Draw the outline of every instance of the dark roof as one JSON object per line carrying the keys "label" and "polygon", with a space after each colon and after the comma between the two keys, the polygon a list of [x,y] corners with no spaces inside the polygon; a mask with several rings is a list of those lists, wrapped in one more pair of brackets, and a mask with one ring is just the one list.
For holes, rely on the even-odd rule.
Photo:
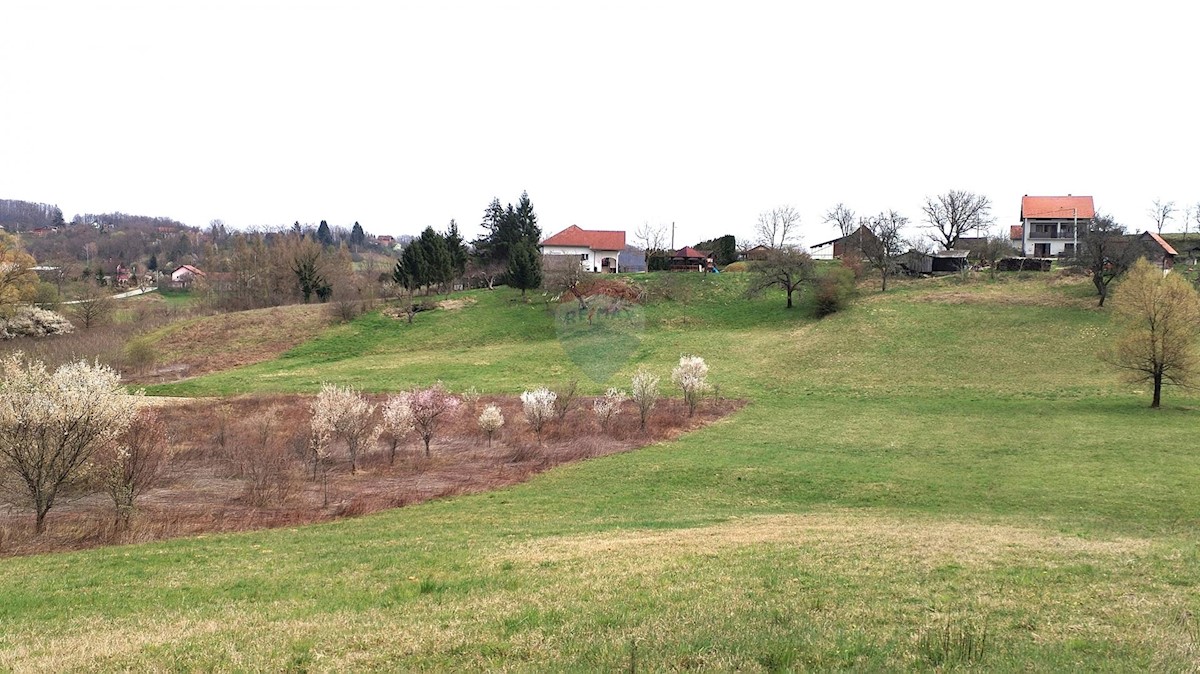
{"label": "dark roof", "polygon": [[871,230],[862,225],[860,225],[856,230],[847,235],[836,238],[835,239],[813,245],[812,248],[816,248],[848,240],[860,235],[865,229],[865,233],[873,237],[875,236]]}
{"label": "dark roof", "polygon": [[712,253],[698,250],[689,246],[686,246],[672,253],[674,258],[708,258]]}

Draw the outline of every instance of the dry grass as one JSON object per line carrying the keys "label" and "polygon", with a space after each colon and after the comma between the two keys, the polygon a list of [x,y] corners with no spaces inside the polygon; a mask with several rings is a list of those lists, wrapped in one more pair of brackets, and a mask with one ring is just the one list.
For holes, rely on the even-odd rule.
{"label": "dry grass", "polygon": [[135,383],[157,383],[220,371],[269,360],[310,339],[330,323],[327,306],[318,304],[300,304],[213,315],[174,324],[154,336],[154,346],[157,351],[158,366],[154,372],[130,379]]}
{"label": "dry grass", "polygon": [[500,406],[506,421],[489,446],[476,424],[477,411],[467,409],[447,422],[431,445],[432,455],[426,459],[419,439],[407,437],[399,447],[395,464],[389,464],[390,439],[384,437],[373,451],[360,455],[358,473],[351,475],[343,447],[335,447],[333,457],[314,474],[307,452],[310,397],[304,396],[263,396],[228,399],[149,399],[173,435],[172,454],[161,485],[141,498],[129,532],[114,531],[111,501],[89,490],[70,495],[51,511],[47,533],[32,538],[31,516],[19,507],[20,490],[10,490],[6,512],[0,515],[0,555],[15,555],[92,547],[112,543],[142,542],[180,536],[297,525],[359,515],[459,494],[480,492],[518,483],[557,465],[612,454],[671,439],[716,420],[741,406],[737,401],[705,401],[690,420],[681,401],[663,401],[651,417],[646,434],[638,430],[636,412],[629,406],[604,432],[598,427],[591,409],[592,398],[584,398],[563,418],[547,425],[540,444],[524,422],[519,399],[485,395],[476,404],[478,411],[488,404]]}

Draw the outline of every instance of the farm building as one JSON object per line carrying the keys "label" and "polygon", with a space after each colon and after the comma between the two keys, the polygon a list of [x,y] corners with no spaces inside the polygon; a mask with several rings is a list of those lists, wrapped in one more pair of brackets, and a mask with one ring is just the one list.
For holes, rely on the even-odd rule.
{"label": "farm building", "polygon": [[620,252],[625,248],[625,232],[612,230],[584,230],[575,224],[541,241],[539,247],[544,256],[577,256],[581,266],[585,271],[614,273],[618,272]]}
{"label": "farm building", "polygon": [[913,249],[901,256],[898,263],[910,274],[925,274],[958,272],[970,265],[968,259],[969,251],[954,249],[927,253]]}
{"label": "farm building", "polygon": [[1137,239],[1142,246],[1149,261],[1165,270],[1172,269],[1178,252],[1158,234],[1146,230]]}
{"label": "farm building", "polygon": [[828,241],[811,246],[810,253],[814,259],[841,259],[848,251],[861,252],[865,243],[879,242],[874,233],[867,226],[861,225],[854,231],[847,235]]}
{"label": "farm building", "polygon": [[670,269],[673,271],[705,271],[712,267],[713,261],[711,252],[698,250],[689,246],[685,246],[672,254],[670,261]]}

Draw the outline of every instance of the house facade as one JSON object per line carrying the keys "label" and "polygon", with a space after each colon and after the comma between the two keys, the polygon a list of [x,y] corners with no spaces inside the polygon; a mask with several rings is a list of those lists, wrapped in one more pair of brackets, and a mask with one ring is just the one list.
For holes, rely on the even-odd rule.
{"label": "house facade", "polygon": [[1095,214],[1092,196],[1027,196],[1022,197],[1021,212],[1021,225],[1011,227],[1011,236],[1014,245],[1023,256],[1043,258],[1074,255],[1078,242],[1078,232],[1087,227]]}
{"label": "house facade", "polygon": [[619,262],[620,253],[625,247],[625,232],[612,230],[586,230],[573,225],[541,241],[539,247],[543,255],[552,256],[573,256],[577,258],[582,269],[589,272],[606,273],[615,273],[620,271]]}
{"label": "house facade", "polygon": [[178,267],[171,272],[171,286],[177,288],[189,288],[196,279],[206,277],[205,273],[194,266],[185,264]]}

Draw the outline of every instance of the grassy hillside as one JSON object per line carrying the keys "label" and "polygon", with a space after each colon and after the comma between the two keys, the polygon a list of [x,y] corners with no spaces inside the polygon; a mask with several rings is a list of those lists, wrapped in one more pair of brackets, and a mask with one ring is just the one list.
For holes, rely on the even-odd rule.
{"label": "grassy hillside", "polygon": [[[664,374],[682,351],[706,356],[722,394],[751,400],[736,416],[674,442],[553,471],[523,486],[328,525],[0,561],[0,668],[318,669],[616,669],[675,669],[918,668],[971,663],[987,669],[1187,669],[1199,656],[1200,502],[1194,435],[1197,399],[1169,391],[1165,410],[1151,411],[1147,392],[1121,383],[1094,355],[1108,335],[1108,316],[1092,308],[1085,285],[1044,279],[961,282],[955,279],[906,283],[820,322],[783,310],[781,296],[743,301],[739,274],[651,278],[643,331],[615,378],[623,382],[639,363]],[[313,391],[326,379],[383,391],[441,379],[453,386],[507,392],[579,378],[593,392],[601,382],[586,382],[545,308],[499,291],[478,293],[463,309],[420,314],[414,326],[375,315],[327,331],[276,360],[156,389],[158,393],[201,395],[256,391]]]}

